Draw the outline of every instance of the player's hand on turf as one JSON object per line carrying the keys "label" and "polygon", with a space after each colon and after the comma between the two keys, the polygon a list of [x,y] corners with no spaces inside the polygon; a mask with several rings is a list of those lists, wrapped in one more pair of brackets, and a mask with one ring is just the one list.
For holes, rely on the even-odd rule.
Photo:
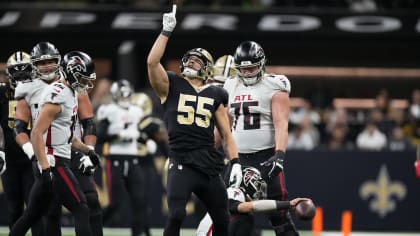
{"label": "player's hand on turf", "polygon": [[176,4],[174,4],[171,12],[163,14],[163,32],[166,32],[170,34],[174,29],[176,25],[177,21],[176,20],[176,8],[177,8]]}
{"label": "player's hand on turf", "polygon": [[268,173],[268,177],[271,178],[278,176],[283,170],[283,166],[284,160],[285,155],[283,151],[277,150],[275,154],[266,161],[262,163],[261,162],[261,166],[266,166],[271,167]]}
{"label": "player's hand on turf", "polygon": [[1,175],[5,172],[6,168],[6,164],[5,153],[2,151],[0,151],[0,175]]}
{"label": "player's hand on turf", "polygon": [[53,182],[54,177],[52,172],[50,168],[46,168],[48,169],[42,169],[41,171],[41,175],[42,187],[45,192],[52,192]]}
{"label": "player's hand on turf", "polygon": [[94,165],[90,159],[90,157],[86,155],[85,155],[81,157],[80,160],[79,170],[85,175],[93,175],[95,170],[95,166]]}
{"label": "player's hand on turf", "polygon": [[242,180],[242,171],[241,164],[239,164],[238,159],[239,158],[235,158],[231,160],[232,164],[232,167],[229,180],[229,184],[234,186],[235,188],[239,188],[240,185]]}

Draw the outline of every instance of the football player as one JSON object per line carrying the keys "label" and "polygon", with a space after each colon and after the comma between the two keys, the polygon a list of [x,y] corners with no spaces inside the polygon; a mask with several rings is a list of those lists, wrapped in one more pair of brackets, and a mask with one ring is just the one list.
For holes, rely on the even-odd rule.
{"label": "football player", "polygon": [[[308,198],[296,198],[290,201],[266,200],[266,183],[262,178],[260,173],[256,168],[250,167],[245,167],[243,170],[243,179],[239,188],[229,187],[227,191],[229,202],[229,211],[231,215],[229,227],[229,236],[249,236],[253,235],[254,227],[254,220],[251,212],[264,212],[277,211],[285,209],[291,209],[293,210],[300,201],[309,200]],[[197,236],[208,236],[212,235],[212,221],[208,214],[201,220],[197,230]]]}
{"label": "football player", "polygon": [[[149,96],[145,93],[134,93],[131,100],[133,105],[138,106],[143,112],[144,116],[137,126],[140,133],[139,139],[137,140],[139,160],[142,167],[142,171],[144,183],[144,189],[150,189],[157,180],[151,177],[156,176],[156,168],[154,162],[154,157],[158,147],[161,148],[166,157],[167,151],[167,140],[166,129],[162,120],[152,116],[153,104]],[[145,204],[147,208],[147,216],[143,221],[145,228],[145,235],[150,236],[150,223],[149,225],[150,214],[152,210],[149,204],[150,195],[151,191],[145,191]]]}
{"label": "football player", "polygon": [[[262,47],[257,43],[253,41],[245,41],[238,46],[234,55],[234,59],[237,75],[226,81],[224,87],[227,91],[229,95],[229,112],[233,120],[232,132],[235,140],[238,145],[239,156],[241,164],[254,167],[258,169],[267,182],[268,194],[268,199],[283,201],[287,200],[287,192],[285,188],[283,165],[287,145],[288,135],[289,95],[291,88],[290,83],[286,76],[282,75],[270,74],[265,73],[265,66],[266,58]],[[283,210],[284,211],[271,212],[268,216],[275,231],[276,235],[298,235],[290,215],[289,211]]]}
{"label": "football player", "polygon": [[236,70],[234,66],[234,59],[232,55],[225,55],[217,59],[213,67],[213,73],[212,77],[207,80],[206,83],[217,86],[223,87],[224,84],[227,79],[232,76],[236,75]]}
{"label": "football player", "polygon": [[[8,59],[6,65],[6,74],[8,78],[7,83],[0,84],[0,105],[1,125],[3,129],[5,138],[5,155],[6,153],[7,170],[2,177],[2,181],[7,201],[9,220],[9,227],[10,229],[22,214],[24,209],[24,202],[27,206],[30,191],[34,182],[34,178],[32,172],[32,164],[25,154],[16,142],[14,138],[13,131],[15,114],[16,102],[14,98],[15,89],[18,83],[31,81],[32,77],[32,68],[29,54],[22,51],[15,51]],[[32,235],[43,235],[43,228],[41,222],[32,226]]]}
{"label": "football player", "polygon": [[85,236],[91,235],[91,230],[89,222],[89,210],[86,198],[80,186],[71,169],[71,149],[74,149],[88,156],[91,162],[95,165],[99,165],[99,155],[91,148],[83,143],[73,135],[78,110],[77,93],[85,93],[89,86],[95,78],[92,64],[92,60],[86,53],[75,51],[65,55],[62,65],[65,79],[61,79],[47,86],[42,93],[39,105],[40,111],[31,133],[31,140],[38,163],[41,176],[41,188],[46,192],[52,192],[57,195],[59,200],[74,216],[76,235]]}
{"label": "football player", "polygon": [[[34,159],[34,151],[28,135],[24,128],[31,119],[32,125],[38,116],[39,108],[39,103],[42,92],[49,84],[61,78],[62,76],[60,69],[61,56],[57,48],[52,44],[48,42],[41,42],[34,47],[31,53],[32,66],[36,72],[36,77],[32,82],[20,84],[16,90],[15,96],[18,101],[15,120],[15,126],[16,140],[30,159]],[[61,235],[60,225],[61,207],[56,197],[50,202],[44,198],[42,192],[32,192],[31,199],[41,198],[44,202],[44,205],[40,201],[32,200],[38,204],[32,204],[19,221],[17,228],[24,229],[38,220],[40,215],[44,215],[44,210],[39,206],[44,206],[49,204],[49,208],[46,217],[47,221],[46,226],[46,234],[51,235]],[[92,232],[96,235],[102,236],[102,229],[99,202],[91,177],[80,175],[77,176],[85,193],[86,192],[89,206],[91,210]],[[91,109],[89,99],[85,92],[81,92],[78,96],[80,118],[84,123],[84,139],[88,144],[93,145],[95,141],[94,130],[94,125],[89,122],[93,115]],[[85,69],[89,76],[94,75],[94,67],[93,63],[89,57],[79,58],[83,63],[82,58],[89,63],[83,65],[82,69]],[[91,81],[89,79],[85,87],[88,89],[92,87]],[[75,168],[84,168],[83,163],[77,163]],[[40,178],[39,171],[35,171],[35,176]],[[76,155],[74,155],[77,161],[81,158]],[[79,56],[85,56],[81,52]]]}
{"label": "football player", "polygon": [[236,145],[231,135],[228,118],[225,109],[228,97],[226,91],[219,87],[206,85],[205,81],[211,76],[212,68],[214,62],[210,53],[202,48],[195,48],[186,52],[181,61],[181,68],[182,76],[166,71],[160,61],[163,55],[170,36],[176,25],[176,5],[173,5],[172,12],[163,14],[163,30],[157,38],[147,58],[149,80],[151,85],[164,107],[169,136],[169,154],[170,160],[167,181],[167,199],[169,210],[168,217],[164,232],[164,236],[173,235],[179,235],[181,226],[186,214],[186,204],[192,192],[203,202],[213,221],[215,235],[227,236],[229,219],[227,208],[227,196],[224,183],[220,175],[224,165],[223,156],[214,148],[214,127],[217,126],[226,144],[228,155],[231,161],[236,163],[232,167],[231,178],[236,180],[237,187],[242,179],[242,171],[238,162]]}
{"label": "football player", "polygon": [[118,80],[111,85],[110,92],[113,99],[113,103],[101,105],[98,109],[97,115],[98,125],[98,142],[103,143],[108,142],[108,149],[105,156],[106,160],[107,182],[110,205],[104,209],[103,216],[105,225],[122,205],[123,201],[124,191],[126,190],[130,198],[131,208],[132,212],[131,217],[131,227],[132,235],[139,235],[145,230],[144,221],[147,217],[146,215],[147,207],[145,204],[145,188],[139,154],[148,155],[145,147],[142,151],[145,153],[139,153],[137,140],[141,137],[137,127],[143,116],[142,109],[131,104],[132,89],[130,83],[126,80]]}

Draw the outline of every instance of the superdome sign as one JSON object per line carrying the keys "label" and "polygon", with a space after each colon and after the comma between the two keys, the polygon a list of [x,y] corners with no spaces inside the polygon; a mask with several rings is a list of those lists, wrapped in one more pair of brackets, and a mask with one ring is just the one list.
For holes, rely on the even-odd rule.
{"label": "superdome sign", "polygon": [[[220,12],[181,12],[177,14],[178,24],[176,33],[198,32],[245,33],[251,32],[259,34],[270,33],[286,34],[301,33],[319,35],[346,35],[351,34],[368,35],[377,34],[413,36],[418,36],[420,32],[420,13],[383,15],[360,15],[340,14],[333,12],[309,14],[299,13],[256,13],[248,12],[244,13]],[[162,12],[155,12],[107,10],[66,10],[62,9],[46,10],[9,9],[0,11],[0,30],[11,32],[75,31],[88,33],[103,32],[128,32],[132,33],[148,31],[157,31],[161,29]]]}

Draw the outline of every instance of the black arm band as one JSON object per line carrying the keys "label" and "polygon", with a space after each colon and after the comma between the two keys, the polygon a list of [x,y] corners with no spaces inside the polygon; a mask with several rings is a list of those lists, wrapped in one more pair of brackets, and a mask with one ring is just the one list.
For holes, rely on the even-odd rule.
{"label": "black arm band", "polygon": [[276,150],[276,156],[281,159],[283,160],[285,157],[285,152],[281,150]]}
{"label": "black arm band", "polygon": [[276,201],[276,206],[277,210],[285,209],[289,209],[290,207],[290,202],[288,201]]}
{"label": "black arm band", "polygon": [[231,199],[229,199],[229,210],[230,214],[236,215],[234,214],[239,214],[238,210],[238,206],[241,202]]}
{"label": "black arm band", "polygon": [[82,125],[83,129],[83,137],[87,136],[88,135],[95,135],[96,137],[96,126],[94,122],[93,118],[87,118],[79,121]]}
{"label": "black arm band", "polygon": [[15,136],[21,133],[25,133],[28,134],[28,128],[27,130],[28,124],[28,123],[24,121],[17,119],[15,119],[14,122],[14,129],[13,127],[14,134]]}
{"label": "black arm band", "polygon": [[168,31],[162,30],[161,34],[165,36],[170,37],[170,36],[172,32]]}
{"label": "black arm band", "polygon": [[239,158],[236,157],[230,160],[230,161],[232,165],[238,163],[239,163]]}

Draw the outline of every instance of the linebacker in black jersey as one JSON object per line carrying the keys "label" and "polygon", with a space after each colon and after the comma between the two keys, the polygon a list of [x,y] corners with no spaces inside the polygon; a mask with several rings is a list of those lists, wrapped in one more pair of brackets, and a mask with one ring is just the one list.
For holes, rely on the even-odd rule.
{"label": "linebacker in black jersey", "polygon": [[[8,204],[9,226],[11,228],[23,213],[24,203],[28,204],[29,193],[34,182],[34,178],[32,170],[32,164],[30,160],[15,141],[13,131],[15,114],[16,102],[14,98],[14,90],[18,81],[22,81],[31,80],[32,68],[30,59],[30,55],[22,51],[17,51],[10,56],[7,63],[6,73],[8,77],[8,82],[0,84],[0,103],[1,125],[3,129],[5,141],[5,152],[7,169],[2,176],[2,181]],[[41,222],[32,225],[32,235],[37,236],[43,235],[43,228]]]}
{"label": "linebacker in black jersey", "polygon": [[228,223],[227,196],[224,183],[220,175],[224,165],[222,155],[214,148],[214,129],[216,125],[226,146],[229,159],[234,163],[231,174],[231,180],[236,179],[235,185],[239,186],[242,176],[241,166],[237,161],[238,155],[236,145],[231,134],[226,109],[228,94],[221,88],[204,84],[206,80],[211,75],[213,59],[209,52],[201,48],[196,48],[189,51],[183,56],[181,68],[183,78],[172,72],[167,72],[160,62],[170,35],[176,24],[176,4],[171,12],[163,15],[163,30],[156,40],[147,58],[149,80],[154,90],[159,97],[165,109],[165,120],[167,124],[169,137],[169,156],[170,160],[167,181],[167,189],[169,213],[164,232],[165,236],[179,235],[179,231],[186,214],[185,206],[192,192],[205,204],[213,223],[213,235],[224,236],[228,234]]}

